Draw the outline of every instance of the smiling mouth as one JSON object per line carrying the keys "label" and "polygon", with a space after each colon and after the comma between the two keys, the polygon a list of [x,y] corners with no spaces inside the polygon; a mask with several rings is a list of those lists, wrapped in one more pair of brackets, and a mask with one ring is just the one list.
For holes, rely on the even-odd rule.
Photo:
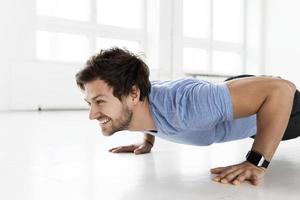
{"label": "smiling mouth", "polygon": [[100,119],[99,122],[100,125],[103,126],[112,120],[109,118],[102,118],[104,119]]}

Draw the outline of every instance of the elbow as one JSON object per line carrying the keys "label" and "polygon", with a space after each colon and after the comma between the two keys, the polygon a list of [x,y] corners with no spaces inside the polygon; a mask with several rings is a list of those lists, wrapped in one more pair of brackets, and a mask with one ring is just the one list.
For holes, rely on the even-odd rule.
{"label": "elbow", "polygon": [[297,89],[295,84],[290,81],[282,79],[278,82],[276,89],[277,88],[278,91],[281,91],[282,94],[285,95],[289,96],[294,97],[294,95],[296,91],[296,89]]}
{"label": "elbow", "polygon": [[293,83],[289,81],[289,82],[291,85],[290,86],[294,94],[296,92],[297,88],[297,86]]}
{"label": "elbow", "polygon": [[296,90],[297,89],[295,84],[293,82],[286,80],[282,80],[284,81],[286,86],[285,86],[287,90],[289,90],[294,96],[294,94]]}

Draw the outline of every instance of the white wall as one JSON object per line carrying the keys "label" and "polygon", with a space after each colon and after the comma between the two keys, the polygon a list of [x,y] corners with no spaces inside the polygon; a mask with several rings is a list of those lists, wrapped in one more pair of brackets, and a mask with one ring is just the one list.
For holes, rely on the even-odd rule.
{"label": "white wall", "polygon": [[265,34],[264,33],[265,29],[264,24],[265,0],[250,0],[252,1],[245,0],[246,6],[246,22],[245,43],[245,55],[246,53],[245,60],[245,73],[250,74],[264,74],[264,38]]}
{"label": "white wall", "polygon": [[[0,111],[7,110],[35,110],[39,107],[50,109],[62,109],[85,108],[87,107],[81,97],[80,92],[76,86],[74,76],[78,69],[84,64],[76,63],[65,63],[41,61],[37,60],[35,54],[35,32],[38,26],[38,18],[36,15],[35,0],[1,0],[0,3],[0,67]],[[151,78],[156,79],[162,74],[158,69],[161,65],[165,65],[163,54],[158,45],[161,45],[160,40],[162,33],[159,26],[163,27],[162,22],[156,21],[160,18],[153,18],[152,15],[158,11],[157,17],[164,13],[160,8],[160,0],[154,0],[148,3],[152,10],[148,11],[147,20],[149,22],[145,33],[148,39],[146,43],[146,53],[149,64],[155,68],[151,73]],[[154,37],[149,38],[149,32]],[[166,69],[171,66],[165,66]]]}
{"label": "white wall", "polygon": [[[37,61],[34,54],[35,50],[35,31],[37,24],[35,13],[35,0],[1,0],[0,3],[0,78],[0,110],[19,109],[36,109],[39,105],[45,108],[71,108],[83,106],[83,102],[79,96],[78,92],[73,86],[73,75],[77,69],[77,65],[73,68],[72,64],[54,63],[49,63]],[[296,0],[253,0],[246,1],[248,5],[247,16],[247,50],[246,73],[262,73],[278,75],[293,81],[300,87],[300,77],[297,69],[300,64],[300,60],[298,54],[300,51],[300,28],[298,25],[300,1]],[[147,19],[148,23],[145,34],[147,38],[146,47],[146,53],[150,66],[159,66],[152,73],[152,77],[164,79],[170,78],[180,71],[180,66],[174,68],[174,62],[176,62],[176,57],[172,49],[174,44],[172,36],[173,26],[165,23],[175,14],[170,11],[166,13],[171,4],[176,7],[172,0],[165,1],[155,0],[147,3],[154,9],[147,12]],[[49,76],[43,78],[44,72],[47,72]],[[32,69],[35,73],[31,73],[28,69]],[[154,12],[156,17],[151,17]],[[159,21],[159,15],[163,20]],[[69,74],[67,77],[62,74]],[[48,87],[46,83],[52,86]]]}
{"label": "white wall", "polygon": [[278,75],[295,82],[298,87],[300,87],[300,28],[299,24],[300,14],[300,0],[267,0],[266,8],[266,47],[265,51],[266,59],[265,58],[266,72],[267,74],[271,74]]}
{"label": "white wall", "polygon": [[0,3],[0,23],[1,27],[0,36],[0,89],[1,93],[0,100],[0,110],[37,110],[39,106],[52,109],[61,108],[72,108],[85,107],[79,91],[76,87],[74,76],[78,69],[78,64],[54,63],[41,62],[36,60],[35,55],[35,33],[37,25],[37,20],[35,8],[35,0],[2,0]]}
{"label": "white wall", "polygon": [[33,0],[22,1],[18,0],[2,0],[0,3],[0,23],[1,27],[0,36],[0,87],[1,94],[0,99],[0,110],[5,110],[9,109],[10,105],[11,93],[10,86],[11,88],[11,65],[13,61],[19,61],[32,60],[34,55],[33,56],[34,48],[34,36],[35,18],[33,17],[34,11],[34,7],[27,5],[34,5]]}

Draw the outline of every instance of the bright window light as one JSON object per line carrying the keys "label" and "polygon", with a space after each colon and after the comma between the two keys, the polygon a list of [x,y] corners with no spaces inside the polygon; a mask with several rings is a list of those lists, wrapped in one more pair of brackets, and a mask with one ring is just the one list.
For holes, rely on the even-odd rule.
{"label": "bright window light", "polygon": [[38,15],[42,15],[54,17],[63,18],[82,21],[87,21],[89,20],[90,10],[90,1],[88,0],[36,0],[36,5],[37,13]]}
{"label": "bright window light", "polygon": [[36,44],[36,55],[38,59],[45,60],[57,61],[70,62],[84,62],[88,57],[89,48],[88,44],[88,40],[85,36],[72,34],[61,33],[57,33],[45,31],[37,31]]}
{"label": "bright window light", "polygon": [[242,33],[243,11],[243,6],[242,1],[244,0],[214,0],[213,3],[214,12],[213,21],[213,36],[214,40],[224,41],[229,42],[235,42],[239,43],[242,42]]}
{"label": "bright window light", "polygon": [[213,65],[213,72],[217,73],[226,74],[238,74],[242,73],[241,61],[241,57],[239,54],[230,52],[217,51],[213,51],[213,61],[212,59]]}
{"label": "bright window light", "polygon": [[184,36],[187,36],[201,38],[207,38],[209,33],[209,28],[210,4],[210,0],[184,0],[183,3],[183,32]]}
{"label": "bright window light", "polygon": [[142,17],[141,12],[142,14],[142,1],[140,0],[98,0],[97,3],[97,22],[101,24],[124,27],[129,28],[139,28],[141,27]]}
{"label": "bright window light", "polygon": [[97,38],[96,43],[97,51],[100,51],[100,49],[105,49],[113,47],[116,47],[125,48],[130,51],[134,53],[140,53],[141,50],[140,47],[139,43],[135,41],[121,40],[116,39],[102,38]]}
{"label": "bright window light", "polygon": [[208,55],[206,50],[193,48],[184,48],[183,53],[183,68],[185,72],[193,73],[206,72],[208,69]]}

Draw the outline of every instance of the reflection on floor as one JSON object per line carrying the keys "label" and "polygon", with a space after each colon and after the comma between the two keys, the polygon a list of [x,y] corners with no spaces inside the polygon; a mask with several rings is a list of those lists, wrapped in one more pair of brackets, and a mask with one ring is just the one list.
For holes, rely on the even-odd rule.
{"label": "reflection on floor", "polygon": [[256,187],[246,183],[239,186],[225,185],[213,182],[209,172],[209,168],[233,164],[243,161],[245,154],[251,146],[253,139],[247,139],[234,142],[214,145],[207,147],[200,147],[175,144],[158,138],[152,153],[143,155],[121,154],[114,154],[107,151],[110,147],[141,142],[143,134],[135,132],[121,132],[111,137],[102,136],[97,123],[88,120],[88,113],[84,111],[72,112],[46,112],[0,113],[0,199],[19,200],[64,200],[68,199],[77,200],[136,200],[140,199],[147,200],[170,199],[174,200],[213,199],[244,200],[251,199],[300,199],[300,139],[281,143],[279,148],[269,168],[263,185]]}

